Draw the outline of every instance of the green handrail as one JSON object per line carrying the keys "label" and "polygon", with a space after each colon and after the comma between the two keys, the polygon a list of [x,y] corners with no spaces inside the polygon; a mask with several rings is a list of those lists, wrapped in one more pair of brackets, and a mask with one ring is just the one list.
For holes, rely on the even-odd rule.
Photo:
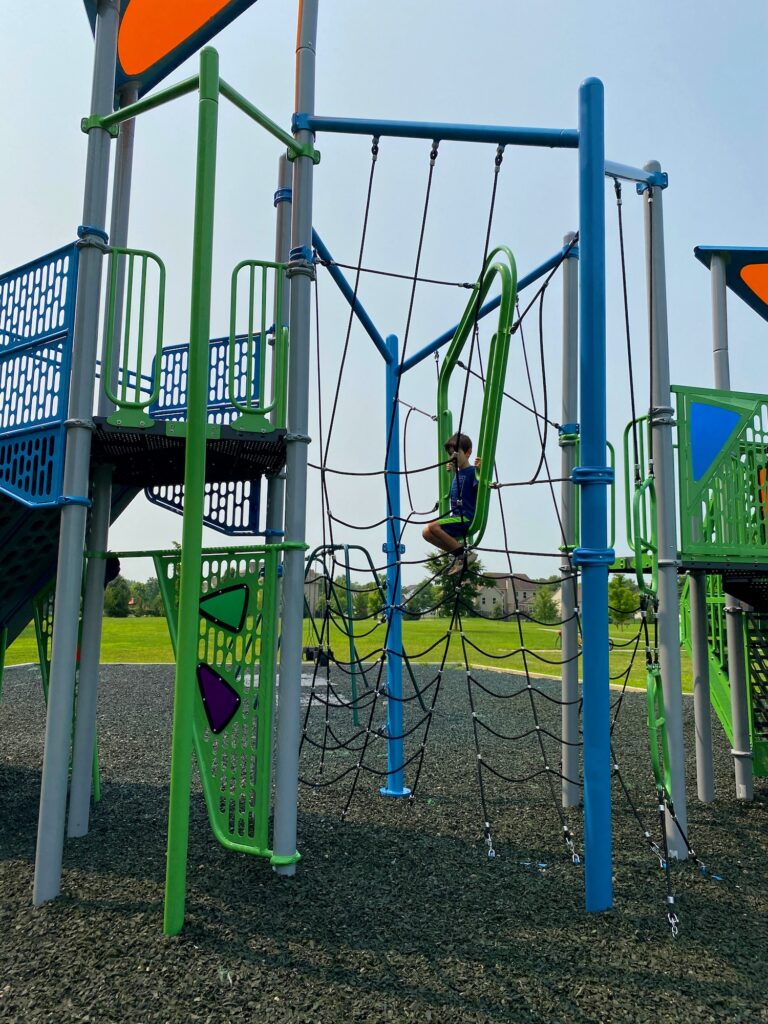
{"label": "green handrail", "polygon": [[498,323],[490,347],[480,429],[475,455],[480,459],[477,502],[474,516],[468,532],[468,542],[478,544],[482,539],[487,523],[504,386],[517,291],[517,272],[515,259],[510,249],[500,245],[489,254],[478,282],[474,287],[469,301],[442,364],[438,384],[438,487],[440,516],[449,513],[452,476],[445,463],[444,442],[453,432],[453,417],[449,407],[449,384],[463,348],[475,325],[477,313],[494,281],[498,276],[501,289]]}
{"label": "green handrail", "polygon": [[[288,366],[288,329],[282,324],[283,282],[286,265],[269,261],[243,260],[233,269],[231,282],[230,328],[228,352],[228,382],[229,400],[240,415],[231,425],[237,429],[252,432],[268,432],[285,426],[286,416]],[[265,401],[267,339],[269,328],[267,295],[270,270],[274,273],[275,300],[274,305],[275,326],[273,356],[274,364],[274,380],[272,400],[268,405]],[[242,271],[248,271],[248,324],[245,342],[237,340],[238,282]],[[243,378],[243,361],[245,373],[245,396],[238,392],[237,382]],[[259,308],[259,328],[255,329],[257,296]],[[275,424],[271,423],[266,414],[275,411]],[[261,285],[257,290],[257,275]],[[258,341],[258,366],[256,355]]]}
{"label": "green handrail", "polygon": [[[634,464],[634,451],[630,457],[630,439],[635,423],[638,428],[637,434],[638,440],[638,464],[641,473],[647,474],[645,466],[646,434],[648,427],[648,416],[646,415],[629,422],[625,428],[623,437],[625,509],[625,522],[627,539],[631,542],[632,532],[632,507],[634,484],[634,478],[632,471]],[[643,529],[647,531],[647,524],[644,519],[643,524]],[[640,427],[644,422],[645,428]]]}
{"label": "green handrail", "polygon": [[[655,479],[650,475],[635,488],[632,504],[632,530],[629,537],[630,545],[634,553],[635,575],[640,593],[654,597],[658,592],[658,548]],[[643,557],[647,553],[651,558],[652,579],[650,587],[646,582],[643,570]],[[647,538],[645,526],[649,518],[651,525],[651,535]],[[647,511],[645,499],[646,494],[648,498],[648,506]]]}
{"label": "green handrail", "polygon": [[[117,408],[107,419],[111,424],[149,428],[154,422],[147,412],[149,406],[158,400],[160,389],[160,368],[162,347],[166,273],[163,261],[156,254],[143,250],[109,247],[110,265],[108,285],[105,355],[103,374],[105,395]],[[142,391],[142,364],[144,352],[145,326],[147,299],[147,274],[150,261],[157,266],[159,273],[154,368],[149,395]],[[116,320],[117,298],[120,287],[119,272],[122,258],[127,259],[127,276],[124,292],[122,339],[119,364],[122,371],[117,381],[111,380],[116,336]],[[139,305],[136,347],[134,358],[135,370],[130,368],[133,318],[135,267],[138,260],[140,264]],[[131,372],[135,373],[134,385],[130,385]]]}

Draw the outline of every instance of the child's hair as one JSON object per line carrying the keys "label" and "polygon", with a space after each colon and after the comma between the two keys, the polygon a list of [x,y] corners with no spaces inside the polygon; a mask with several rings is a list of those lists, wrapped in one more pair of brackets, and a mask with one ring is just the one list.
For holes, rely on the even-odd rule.
{"label": "child's hair", "polygon": [[472,442],[468,435],[461,433],[456,433],[447,439],[444,444],[444,449],[448,452],[450,448],[455,451],[459,449],[467,454],[472,451]]}

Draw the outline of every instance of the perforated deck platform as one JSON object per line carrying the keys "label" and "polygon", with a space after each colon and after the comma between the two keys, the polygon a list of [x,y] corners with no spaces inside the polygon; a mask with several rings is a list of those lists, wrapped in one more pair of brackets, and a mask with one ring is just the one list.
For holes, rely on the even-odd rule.
{"label": "perforated deck platform", "polygon": [[[116,483],[139,487],[180,484],[184,482],[185,424],[161,420],[149,429],[136,429],[110,425],[101,418],[95,418],[96,427],[92,441],[91,460],[96,465],[109,465],[113,467],[113,478]],[[286,430],[276,430],[266,434],[245,433],[228,426],[210,425],[206,452],[206,482],[251,481],[263,474],[277,474],[285,464]]]}

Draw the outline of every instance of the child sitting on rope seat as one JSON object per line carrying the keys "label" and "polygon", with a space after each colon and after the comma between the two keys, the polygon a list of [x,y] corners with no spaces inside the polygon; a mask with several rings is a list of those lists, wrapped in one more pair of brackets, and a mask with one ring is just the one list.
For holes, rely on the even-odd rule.
{"label": "child sitting on rope seat", "polygon": [[477,560],[477,553],[467,550],[467,533],[474,517],[477,500],[478,484],[476,469],[480,466],[480,460],[475,458],[474,465],[470,465],[469,458],[472,452],[472,441],[466,434],[458,433],[451,436],[443,445],[450,458],[446,465],[454,475],[450,492],[450,514],[428,524],[423,531],[423,538],[444,552],[454,556],[446,575],[454,575]]}

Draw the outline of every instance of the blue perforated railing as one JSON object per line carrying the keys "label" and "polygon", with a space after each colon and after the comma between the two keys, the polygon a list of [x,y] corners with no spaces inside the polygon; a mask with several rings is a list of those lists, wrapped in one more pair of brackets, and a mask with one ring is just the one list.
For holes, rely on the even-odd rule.
{"label": "blue perforated railing", "polygon": [[61,504],[65,443],[65,422],[68,407],[78,256],[77,246],[73,243],[0,276],[0,490],[29,506],[53,506]]}

